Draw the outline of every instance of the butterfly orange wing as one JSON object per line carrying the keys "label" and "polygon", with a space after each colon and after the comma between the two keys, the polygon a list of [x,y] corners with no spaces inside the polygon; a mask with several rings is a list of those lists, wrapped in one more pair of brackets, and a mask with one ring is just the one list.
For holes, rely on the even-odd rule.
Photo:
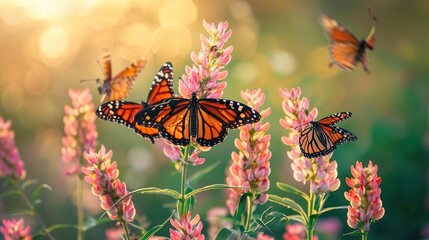
{"label": "butterfly orange wing", "polygon": [[325,15],[321,15],[321,24],[327,33],[331,42],[329,50],[331,59],[330,67],[333,63],[345,70],[352,70],[357,65],[356,58],[358,53],[359,45],[359,40],[355,36],[342,26],[335,20]]}
{"label": "butterfly orange wing", "polygon": [[154,127],[148,127],[138,124],[135,117],[137,113],[148,107],[163,101],[166,98],[170,98],[174,96],[172,84],[173,71],[173,67],[170,62],[166,62],[159,70],[154,79],[147,98],[147,102],[138,103],[123,101],[110,101],[99,106],[96,112],[97,116],[102,119],[108,121],[116,122],[127,127],[134,129],[135,132],[145,138],[149,138],[153,143],[155,138],[159,137],[158,129]]}
{"label": "butterfly orange wing", "polygon": [[350,112],[340,112],[324,118],[318,121],[313,122],[303,130],[300,136],[299,141],[301,151],[305,157],[310,158],[322,156],[326,155],[330,153],[335,150],[337,146],[347,142],[357,141],[358,139],[355,135],[348,131],[342,128],[335,126],[334,125],[348,118],[352,115]]}
{"label": "butterfly orange wing", "polygon": [[139,59],[121,72],[111,80],[107,81],[109,85],[109,91],[105,93],[107,94],[102,98],[102,102],[108,102],[106,101],[125,99],[131,91],[136,77],[145,66],[147,61],[143,59]]}

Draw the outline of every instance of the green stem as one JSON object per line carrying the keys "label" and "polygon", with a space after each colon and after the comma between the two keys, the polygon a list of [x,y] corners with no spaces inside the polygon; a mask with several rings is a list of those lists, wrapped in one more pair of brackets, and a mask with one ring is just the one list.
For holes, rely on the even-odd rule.
{"label": "green stem", "polygon": [[83,186],[82,182],[83,180],[81,176],[78,176],[77,191],[77,200],[76,198],[77,210],[78,225],[77,234],[77,239],[80,240],[84,240],[84,218],[83,199]]}
{"label": "green stem", "polygon": [[249,231],[251,221],[253,217],[253,212],[254,196],[253,192],[247,196],[247,215],[245,225],[245,232]]}
{"label": "green stem", "polygon": [[368,238],[368,232],[366,231],[362,231],[362,238],[360,239],[365,240],[369,239]]}
{"label": "green stem", "polygon": [[310,193],[310,198],[309,198],[307,214],[307,219],[308,219],[306,228],[307,236],[307,240],[312,240],[313,238],[313,233],[316,220],[314,220],[311,216],[314,211],[315,197],[317,196],[313,193]]}
{"label": "green stem", "polygon": [[126,222],[122,220],[121,223],[122,227],[123,227],[126,240],[130,240],[130,236],[128,226]]}
{"label": "green stem", "polygon": [[30,210],[32,215],[36,218],[40,225],[43,230],[44,233],[49,239],[54,240],[56,239],[50,234],[50,232],[47,227],[44,223],[42,219],[35,209],[31,202],[23,190],[15,179],[11,179],[11,181],[14,187],[18,192],[27,206]]}
{"label": "green stem", "polygon": [[185,149],[185,151],[183,159],[181,163],[181,193],[180,191],[181,194],[178,205],[179,206],[178,210],[179,216],[183,216],[181,215],[185,214],[185,207],[186,185],[187,165],[188,165],[187,162],[189,158],[190,149],[190,145],[188,145]]}

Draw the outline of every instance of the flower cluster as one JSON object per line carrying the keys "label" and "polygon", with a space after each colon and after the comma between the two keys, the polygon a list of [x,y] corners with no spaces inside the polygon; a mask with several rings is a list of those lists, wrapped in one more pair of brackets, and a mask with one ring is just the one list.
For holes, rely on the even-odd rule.
{"label": "flower cluster", "polygon": [[243,193],[250,192],[254,193],[258,197],[254,200],[256,204],[262,204],[266,202],[268,197],[266,192],[269,188],[270,183],[268,178],[271,172],[270,164],[271,152],[269,149],[271,135],[266,133],[270,127],[269,123],[262,123],[262,120],[270,115],[271,109],[269,108],[259,111],[259,109],[265,101],[265,94],[259,89],[254,91],[247,90],[241,92],[241,96],[247,103],[251,107],[260,112],[261,117],[261,121],[254,124],[250,124],[240,127],[240,137],[235,140],[235,145],[239,151],[231,154],[232,160],[226,181],[228,185],[243,187],[240,189],[231,189],[227,203],[229,209],[231,214],[235,211],[236,206],[238,203],[238,199]]}
{"label": "flower cluster", "polygon": [[[182,152],[183,147],[177,146],[173,144],[169,141],[165,139],[165,144],[166,142],[167,146],[165,146],[163,150],[165,155],[174,163],[178,163],[180,164],[179,160],[181,160],[185,158],[184,154],[186,153]],[[200,165],[204,163],[205,162],[205,158],[201,158],[199,157],[199,153],[203,151],[207,151],[211,148],[209,147],[205,147],[199,146],[195,148],[194,148],[192,152],[189,156],[188,161],[194,165]]]}
{"label": "flower cluster", "polygon": [[180,220],[171,218],[170,220],[170,224],[174,227],[174,229],[170,228],[170,239],[173,240],[203,240],[205,239],[205,235],[201,233],[203,226],[203,225],[198,214],[192,219],[191,218],[191,212],[188,212],[187,215],[181,215]]}
{"label": "flower cluster", "polygon": [[363,232],[369,232],[372,223],[380,219],[384,216],[385,211],[382,206],[382,202],[380,198],[381,190],[379,186],[381,182],[381,178],[377,176],[378,167],[370,161],[367,167],[363,167],[362,162],[357,162],[355,167],[351,165],[351,171],[353,178],[346,178],[347,185],[352,188],[347,192],[344,193],[345,198],[350,202],[350,206],[348,206],[348,218],[347,222],[350,227],[354,229],[359,229]]}
{"label": "flower cluster", "polygon": [[[286,227],[286,231],[283,235],[283,239],[286,240],[306,240],[306,227],[300,223],[295,223],[291,224],[287,224]],[[314,240],[318,240],[318,237],[314,235],[312,239]]]}
{"label": "flower cluster", "polygon": [[72,106],[66,105],[64,108],[66,114],[63,119],[64,125],[65,137],[62,138],[63,147],[62,148],[62,158],[65,163],[68,164],[68,168],[65,172],[69,175],[80,174],[81,161],[83,152],[95,147],[95,145],[98,135],[95,123],[96,116],[94,110],[94,105],[92,102],[92,96],[89,89],[81,90],[75,90],[69,89],[69,95],[72,101]]}
{"label": "flower cluster", "polygon": [[231,228],[232,226],[231,222],[226,219],[226,217],[228,214],[228,210],[224,207],[217,207],[210,209],[207,213],[207,219],[206,219],[209,225],[207,232],[208,232],[209,239],[215,239],[219,231],[223,228]]}
{"label": "flower cluster", "polygon": [[325,193],[336,190],[340,187],[340,182],[337,178],[337,165],[336,161],[330,161],[332,154],[326,156],[318,157],[311,159],[305,158],[302,153],[299,146],[299,138],[302,131],[308,123],[314,120],[318,112],[316,108],[314,108],[309,112],[309,100],[305,97],[300,98],[301,94],[301,88],[293,88],[289,91],[288,89],[280,89],[280,94],[283,98],[282,107],[286,115],[285,119],[281,119],[280,122],[281,126],[289,131],[289,136],[282,136],[282,142],[292,148],[291,150],[287,152],[289,158],[293,161],[291,165],[293,170],[293,175],[296,181],[305,183],[310,180],[310,189],[311,193]]}
{"label": "flower cluster", "polygon": [[3,235],[5,239],[6,240],[18,240],[16,239],[25,240],[31,240],[32,238],[31,233],[30,235],[31,230],[30,226],[25,227],[24,224],[24,219],[22,219],[22,218],[18,220],[14,218],[10,220],[5,219],[2,221],[3,225],[4,226],[0,226],[0,231]]}
{"label": "flower cluster", "polygon": [[[185,74],[183,74],[182,79],[179,83],[179,91],[182,97],[191,98],[193,93],[197,93],[198,98],[220,98],[226,85],[226,82],[217,82],[226,78],[228,73],[226,70],[221,70],[231,61],[231,54],[233,50],[232,46],[226,47],[224,46],[232,34],[232,30],[228,30],[228,22],[220,22],[216,28],[214,23],[208,24],[204,19],[203,24],[209,35],[208,37],[201,34],[200,38],[201,42],[201,48],[198,53],[192,52],[190,57],[194,63],[192,67],[188,66],[185,67]],[[182,152],[183,147],[178,147],[165,140],[168,146],[164,147],[164,154],[174,162],[182,158]],[[199,157],[199,152],[208,150],[211,148],[199,146],[193,149],[188,160],[195,165],[199,165],[204,163],[205,159]]]}
{"label": "flower cluster", "polygon": [[225,44],[231,36],[232,32],[231,30],[227,30],[228,26],[228,22],[220,22],[216,28],[215,23],[209,24],[204,19],[203,24],[205,29],[210,36],[206,37],[202,33],[200,37],[201,43],[201,49],[198,53],[192,52],[191,57],[194,64],[192,67],[186,65],[185,70],[186,74],[183,74],[182,79],[179,83],[179,91],[182,96],[190,99],[193,93],[199,92],[201,94],[196,94],[201,98],[219,98],[223,95],[223,90],[226,86],[226,82],[218,83],[217,81],[225,79],[228,73],[221,70],[231,61],[231,54],[233,50],[232,46],[225,48]]}
{"label": "flower cluster", "polygon": [[[101,205],[102,209],[107,211],[108,216],[113,220],[119,220],[121,219],[127,222],[132,222],[135,216],[136,211],[130,196],[125,197],[128,193],[125,183],[119,180],[119,172],[116,162],[111,163],[112,151],[106,152],[105,148],[102,144],[100,151],[97,153],[92,149],[88,152],[84,151],[84,157],[89,164],[88,168],[83,166],[82,171],[85,176],[83,180],[92,185],[92,190],[93,194],[100,197]],[[123,198],[118,204],[117,202],[122,198]]]}
{"label": "flower cluster", "polygon": [[0,177],[13,177],[20,180],[24,179],[26,176],[26,172],[24,168],[24,164],[20,157],[18,150],[15,145],[14,133],[11,129],[11,124],[12,124],[10,120],[6,121],[0,116]]}

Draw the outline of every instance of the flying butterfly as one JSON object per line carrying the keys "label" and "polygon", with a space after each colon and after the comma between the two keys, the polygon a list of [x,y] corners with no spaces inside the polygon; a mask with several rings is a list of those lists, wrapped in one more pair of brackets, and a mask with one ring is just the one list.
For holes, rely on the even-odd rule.
{"label": "flying butterfly", "polygon": [[149,138],[154,144],[154,139],[159,137],[159,133],[157,128],[139,125],[135,120],[135,115],[144,109],[159,103],[166,99],[174,97],[173,86],[172,88],[173,68],[171,62],[166,62],[160,69],[153,81],[146,102],[136,103],[127,101],[117,100],[104,103],[97,108],[96,115],[103,120],[115,122],[130,128],[134,129],[135,132],[145,138]]}
{"label": "flying butterfly", "polygon": [[117,75],[112,78],[112,73],[111,58],[110,54],[107,50],[103,58],[99,63],[102,69],[104,76],[105,80],[97,79],[96,80],[99,85],[98,90],[101,95],[102,95],[101,100],[102,103],[108,102],[114,100],[121,100],[128,96],[132,89],[135,79],[140,72],[145,66],[147,62],[146,60],[142,58],[137,60]]}
{"label": "flying butterfly", "polygon": [[348,131],[342,128],[333,125],[338,123],[351,117],[352,113],[350,112],[340,112],[324,118],[323,118],[318,121],[314,121],[310,122],[308,126],[302,131],[299,139],[299,143],[301,151],[306,158],[312,158],[326,155],[330,153],[336,149],[336,147],[344,143],[349,142],[357,141],[358,139],[355,135]]}
{"label": "flying butterfly", "polygon": [[161,103],[145,109],[137,114],[135,118],[138,124],[150,127],[157,127],[160,135],[175,144],[185,146],[195,141],[202,146],[213,146],[222,142],[227,135],[229,129],[233,129],[243,125],[258,122],[261,117],[257,111],[248,106],[238,102],[230,100],[206,98],[198,99],[195,92],[193,92],[191,99],[181,98],[173,98],[167,99]]}
{"label": "flying butterfly", "polygon": [[341,68],[341,69],[349,71],[355,68],[358,63],[361,63],[364,70],[369,74],[368,63],[368,56],[366,50],[367,49],[373,50],[375,45],[375,30],[376,18],[373,16],[370,8],[368,8],[371,19],[372,17],[373,25],[369,34],[366,38],[359,41],[356,37],[335,20],[325,15],[322,15],[320,21],[322,26],[328,34],[331,43],[330,44],[329,50],[331,61],[329,65],[330,67],[334,64]]}

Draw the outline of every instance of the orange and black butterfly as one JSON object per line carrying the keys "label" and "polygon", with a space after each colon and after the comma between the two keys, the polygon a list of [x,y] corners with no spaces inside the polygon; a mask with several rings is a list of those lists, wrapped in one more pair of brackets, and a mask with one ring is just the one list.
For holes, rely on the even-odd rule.
{"label": "orange and black butterfly", "polygon": [[145,138],[149,138],[154,144],[154,139],[160,137],[157,128],[143,126],[136,123],[135,118],[136,114],[144,109],[156,104],[160,103],[166,99],[174,97],[173,86],[172,88],[173,68],[171,62],[166,62],[160,69],[154,79],[147,98],[147,102],[137,103],[119,100],[106,102],[99,106],[96,111],[96,115],[103,120],[115,122],[130,128],[134,129],[135,132]]}
{"label": "orange and black butterfly", "polygon": [[358,63],[361,63],[364,70],[369,74],[368,63],[368,58],[366,50],[367,48],[373,51],[375,43],[375,28],[376,18],[372,14],[369,8],[370,16],[372,17],[373,23],[372,29],[366,39],[359,40],[351,33],[341,25],[335,20],[325,15],[321,15],[321,24],[327,33],[331,41],[329,50],[331,61],[329,65],[330,67],[334,64],[338,66],[342,69],[350,71],[355,68]]}
{"label": "orange and black butterfly", "polygon": [[344,120],[349,118],[352,114],[351,112],[340,112],[324,118],[318,121],[313,121],[309,123],[310,125],[305,128],[302,132],[299,139],[299,143],[301,151],[306,158],[312,158],[326,155],[330,153],[336,149],[336,147],[344,143],[349,142],[357,141],[358,139],[355,135],[348,131],[342,128],[335,126],[334,125]]}
{"label": "orange and black butterfly", "polygon": [[204,98],[198,99],[194,92],[191,99],[181,98],[174,98],[166,99],[161,103],[145,109],[137,114],[135,118],[138,124],[150,127],[157,127],[160,135],[176,145],[187,146],[191,141],[195,141],[202,146],[213,146],[222,142],[227,135],[229,129],[233,129],[243,125],[258,122],[261,117],[257,111],[246,105],[232,100]]}
{"label": "orange and black butterfly", "polygon": [[110,53],[106,51],[106,53],[103,58],[99,63],[101,67],[105,78],[104,80],[99,79],[95,80],[101,85],[98,88],[99,93],[102,94],[101,101],[103,103],[114,100],[121,100],[128,96],[132,89],[135,79],[139,73],[145,66],[147,62],[145,59],[139,59],[132,64],[117,75],[112,78],[112,73],[111,58]]}

